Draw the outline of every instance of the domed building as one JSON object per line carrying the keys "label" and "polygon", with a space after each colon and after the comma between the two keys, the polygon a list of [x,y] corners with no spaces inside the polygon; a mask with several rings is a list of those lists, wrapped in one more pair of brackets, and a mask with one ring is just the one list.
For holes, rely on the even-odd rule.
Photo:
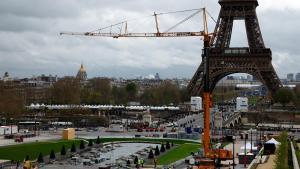
{"label": "domed building", "polygon": [[87,75],[86,71],[83,66],[83,64],[81,64],[81,66],[76,76],[76,78],[80,80],[80,81],[84,81],[87,80]]}

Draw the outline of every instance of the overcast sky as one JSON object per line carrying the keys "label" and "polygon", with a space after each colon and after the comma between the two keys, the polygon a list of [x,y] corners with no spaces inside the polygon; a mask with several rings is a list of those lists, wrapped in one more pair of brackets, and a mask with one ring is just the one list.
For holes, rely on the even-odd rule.
{"label": "overcast sky", "polygon": [[[202,42],[198,37],[154,39],[148,38],[135,38],[119,39],[95,37],[65,36],[60,36],[59,31],[91,31],[127,19],[138,19],[128,22],[128,29],[132,32],[155,32],[155,26],[153,17],[147,17],[155,11],[156,13],[206,7],[216,20],[220,7],[216,0],[84,0],[0,0],[0,72],[1,76],[7,71],[14,77],[31,77],[32,75],[49,74],[61,76],[76,74],[82,62],[85,66],[89,77],[102,76],[124,77],[131,78],[139,76],[158,73],[163,77],[192,77],[196,69],[201,62],[201,54]],[[273,52],[273,64],[280,77],[285,77],[287,73],[299,73],[300,53],[299,41],[300,35],[300,0],[259,0],[260,5],[257,10],[261,28],[266,46],[271,48]],[[165,30],[191,14],[192,12],[159,16],[160,30]],[[232,46],[242,46],[246,44],[244,25],[241,21],[234,23]],[[201,16],[197,15],[191,20],[177,28],[173,31],[200,31],[202,24]],[[210,30],[213,31],[214,23],[210,20]]]}

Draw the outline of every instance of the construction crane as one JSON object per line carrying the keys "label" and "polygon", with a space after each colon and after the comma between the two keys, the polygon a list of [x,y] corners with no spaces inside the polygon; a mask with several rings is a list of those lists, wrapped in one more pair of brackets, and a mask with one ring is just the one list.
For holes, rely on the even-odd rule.
{"label": "construction crane", "polygon": [[[152,33],[129,33],[128,30],[128,21],[124,21],[105,27],[93,31],[87,32],[61,32],[60,35],[73,35],[90,36],[94,36],[109,37],[118,38],[139,37],[181,37],[196,36],[200,36],[204,37],[204,38],[213,34],[207,32],[209,31],[208,30],[206,12],[205,8],[200,8],[202,9],[195,9],[179,11],[163,13],[159,13],[159,14],[154,13],[152,16],[154,16],[155,20],[156,32]],[[160,30],[158,22],[158,16],[161,15],[172,13],[186,12],[189,11],[196,11],[189,16],[182,20],[178,23],[163,32],[160,32]],[[171,32],[171,29],[172,30],[180,25],[193,17],[197,14],[201,12],[202,10],[203,12],[204,31],[190,32]],[[121,25],[120,31],[118,33],[114,32],[112,32],[112,28]],[[106,30],[109,29],[111,30],[108,32],[103,32],[101,31]],[[125,24],[125,28],[123,30],[123,28],[124,23]]]}
{"label": "construction crane", "polygon": [[[148,38],[153,37],[157,37],[161,38],[166,37],[183,37],[196,36],[203,37],[204,46],[202,56],[204,63],[205,69],[203,79],[204,77],[204,90],[203,94],[204,116],[204,131],[203,135],[202,140],[204,151],[204,156],[209,159],[221,158],[222,159],[229,159],[233,157],[231,151],[219,149],[217,151],[211,149],[210,134],[210,109],[212,105],[211,94],[209,87],[209,76],[208,72],[209,68],[209,59],[208,52],[211,45],[211,37],[215,36],[216,32],[210,33],[208,31],[207,14],[212,18],[207,12],[205,8],[196,9],[180,11],[170,12],[169,13],[173,13],[189,11],[196,11],[175,25],[170,28],[166,31],[160,32],[158,21],[158,15],[167,14],[167,13],[162,13],[158,14],[154,13],[155,24],[156,32],[152,33],[128,33],[128,26],[127,21],[123,21],[113,25],[98,29],[94,31],[86,32],[61,32],[60,35],[70,35],[93,36],[108,37],[119,38],[140,37],[144,37]],[[173,29],[191,18],[202,11],[203,14],[203,31],[193,32],[171,32]],[[215,168],[209,164],[211,160],[207,162],[207,165],[198,167],[202,169]],[[117,33],[111,31],[113,27],[121,25],[120,31]],[[110,32],[102,32],[106,29],[110,29]],[[121,28],[124,27],[124,30]]]}

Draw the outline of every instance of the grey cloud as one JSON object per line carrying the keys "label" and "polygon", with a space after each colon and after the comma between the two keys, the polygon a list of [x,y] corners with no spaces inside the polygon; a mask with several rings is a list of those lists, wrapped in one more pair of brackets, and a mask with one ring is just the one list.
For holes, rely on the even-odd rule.
{"label": "grey cloud", "polygon": [[300,50],[298,41],[299,41],[300,34],[299,30],[300,26],[300,22],[298,21],[300,16],[300,11],[293,9],[287,9],[283,11],[269,10],[260,13],[259,15],[261,23],[261,27],[266,45],[266,46],[271,48],[273,52],[273,62],[275,65],[277,72],[281,77],[285,77],[287,73],[296,73],[300,72],[298,64],[300,61],[299,54],[300,56]]}
{"label": "grey cloud", "polygon": [[23,17],[50,18],[71,17],[77,16],[81,9],[80,4],[75,1],[69,0],[3,0],[1,1],[0,2],[0,14],[9,14],[18,16]]}
{"label": "grey cloud", "polygon": [[[157,0],[89,0],[85,1],[79,0],[2,0],[0,4],[0,27],[0,72],[9,71],[12,75],[21,77],[42,74],[75,75],[82,61],[86,67],[89,77],[98,76],[133,77],[158,72],[164,77],[191,77],[201,61],[201,55],[202,41],[198,38],[184,38],[154,39],[146,38],[118,39],[94,37],[58,36],[59,31],[88,31],[117,22],[126,18],[137,18],[157,12],[173,11],[185,9],[199,8],[206,4],[210,13],[216,18],[220,8],[216,0],[210,1],[188,0],[190,1],[168,0],[161,1]],[[282,77],[285,73],[299,71],[297,66],[299,51],[297,43],[299,23],[296,19],[300,17],[300,12],[294,10],[274,11],[267,9],[261,10],[259,6],[258,15],[265,42],[273,51],[273,61],[277,71]],[[129,25],[132,31],[155,31],[155,26],[152,17],[147,20],[137,21]],[[160,17],[160,24],[163,30],[187,15],[172,15]],[[201,30],[201,19],[197,19],[176,30]],[[237,29],[237,37],[234,41],[239,44],[241,40],[239,35],[244,31]],[[210,27],[213,31],[214,24],[211,20]]]}

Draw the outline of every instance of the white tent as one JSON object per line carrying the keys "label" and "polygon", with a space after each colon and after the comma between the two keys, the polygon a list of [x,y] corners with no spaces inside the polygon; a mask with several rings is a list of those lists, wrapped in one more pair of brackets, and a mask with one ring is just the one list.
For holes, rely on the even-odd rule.
{"label": "white tent", "polygon": [[[250,152],[246,153],[246,155],[255,155],[252,153],[248,153]],[[244,152],[240,153],[237,154],[239,155],[244,155]]]}
{"label": "white tent", "polygon": [[267,143],[272,143],[276,145],[279,145],[281,143],[277,141],[273,138],[266,142]]}
{"label": "white tent", "polygon": [[[249,143],[246,143],[246,150],[251,150],[251,143],[247,142]],[[253,144],[252,146],[252,150],[257,150],[257,146],[256,148]],[[245,146],[243,146],[239,149],[244,150],[245,148]]]}

